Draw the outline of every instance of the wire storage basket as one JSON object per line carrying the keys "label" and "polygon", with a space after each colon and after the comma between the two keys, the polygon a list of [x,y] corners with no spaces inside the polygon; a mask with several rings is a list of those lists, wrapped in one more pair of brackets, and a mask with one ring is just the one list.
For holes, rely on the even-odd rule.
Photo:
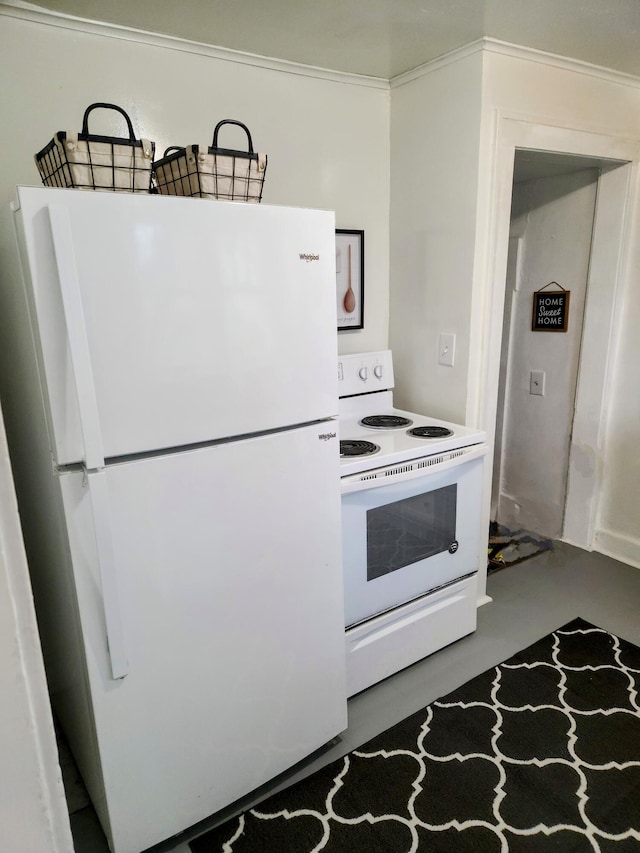
{"label": "wire storage basket", "polygon": [[[166,150],[163,158],[154,163],[156,190],[159,194],[232,200],[256,203],[261,201],[267,164],[267,154],[254,153],[251,135],[247,127],[240,121],[226,119],[219,122],[214,129],[212,146],[207,148],[196,145],[185,147],[171,147]],[[219,130],[225,125],[237,125],[246,133],[248,146],[247,151],[234,150],[218,147]]]}
{"label": "wire storage basket", "polygon": [[[81,133],[58,131],[48,145],[35,155],[35,161],[42,180],[45,186],[123,192],[150,193],[152,188],[155,143],[145,139],[136,139],[131,121],[127,113],[118,106],[106,103],[94,103],[87,108],[84,114]],[[88,122],[90,113],[98,108],[117,111],[125,118],[129,135],[128,139],[98,135],[89,133]]]}

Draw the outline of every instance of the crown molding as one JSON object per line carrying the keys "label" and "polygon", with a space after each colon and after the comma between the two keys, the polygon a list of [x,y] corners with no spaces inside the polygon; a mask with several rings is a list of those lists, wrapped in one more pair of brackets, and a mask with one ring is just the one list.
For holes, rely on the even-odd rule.
{"label": "crown molding", "polygon": [[484,50],[485,46],[485,39],[479,39],[462,47],[451,51],[437,58],[408,71],[394,77],[390,81],[391,88],[396,88],[403,85],[439,70],[449,65],[456,63]]}
{"label": "crown molding", "polygon": [[39,24],[115,39],[159,47],[165,49],[182,52],[274,71],[370,88],[389,90],[389,81],[381,78],[331,70],[274,58],[257,55],[132,28],[90,20],[40,8],[18,0],[6,0],[0,3],[0,15]]}
{"label": "crown molding", "polygon": [[640,77],[593,64],[583,61],[535,49],[487,38],[483,40],[487,52],[504,55],[525,60],[549,65],[569,71],[636,88],[640,88]]}
{"label": "crown molding", "polygon": [[95,21],[44,9],[20,0],[0,0],[0,15],[45,25],[193,54],[274,71],[383,90],[396,88],[481,52],[491,53],[543,64],[623,85],[640,88],[640,77],[551,53],[486,37],[477,40],[388,80],[383,78],[338,71],[244,52],[123,26]]}
{"label": "crown molding", "polygon": [[482,38],[395,77],[390,80],[390,88],[395,88],[436,71],[446,66],[469,57],[479,52],[491,53],[542,64],[608,81],[616,84],[640,88],[640,78],[632,75],[551,53],[490,38]]}

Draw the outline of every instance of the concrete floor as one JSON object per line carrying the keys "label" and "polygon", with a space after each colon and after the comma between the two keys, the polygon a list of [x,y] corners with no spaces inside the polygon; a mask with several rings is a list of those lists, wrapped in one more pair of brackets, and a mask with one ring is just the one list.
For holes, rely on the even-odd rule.
{"label": "concrete floor", "polygon": [[[349,727],[333,744],[253,794],[181,835],[152,848],[148,853],[189,853],[188,840],[286,786],[361,745],[369,739],[555,629],[578,616],[640,646],[640,570],[595,553],[588,553],[562,543],[556,543],[554,549],[489,575],[487,592],[493,601],[479,609],[477,631],[349,700]],[[77,853],[107,853],[108,848],[92,808],[88,807],[72,814],[72,829]]]}

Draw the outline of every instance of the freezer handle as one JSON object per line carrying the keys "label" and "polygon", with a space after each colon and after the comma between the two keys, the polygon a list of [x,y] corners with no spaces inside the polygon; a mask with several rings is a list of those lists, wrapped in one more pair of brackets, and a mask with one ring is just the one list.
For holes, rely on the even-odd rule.
{"label": "freezer handle", "polygon": [[102,590],[105,623],[112,678],[115,680],[124,678],[129,672],[117,579],[117,570],[112,539],[107,478],[105,471],[93,471],[86,474],[91,501],[97,550],[99,572]]}
{"label": "freezer handle", "polygon": [[97,401],[77,267],[70,221],[67,209],[59,204],[51,204],[48,208],[56,263],[58,270],[60,286],[72,367],[75,381],[84,445],[85,464],[88,469],[101,469],[104,465],[104,453]]}

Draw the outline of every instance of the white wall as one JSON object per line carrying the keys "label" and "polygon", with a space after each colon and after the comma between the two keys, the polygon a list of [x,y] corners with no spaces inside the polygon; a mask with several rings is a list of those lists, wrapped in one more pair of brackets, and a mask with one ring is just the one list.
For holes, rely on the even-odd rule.
{"label": "white wall", "polygon": [[0,695],[2,699],[0,717],[0,847],[12,853],[33,853],[38,850],[53,853],[71,853],[73,848],[47,690],[14,490],[2,416],[0,411]]}
{"label": "white wall", "polygon": [[[339,348],[342,353],[386,348],[388,339],[389,101],[388,84],[348,75],[314,73],[278,62],[256,65],[246,61],[231,61],[189,43],[164,38],[114,37],[114,29],[95,27],[92,33],[2,15],[0,8],[0,119],[2,126],[2,169],[0,173],[0,206],[10,201],[16,183],[38,184],[40,180],[32,157],[59,130],[80,129],[84,109],[94,101],[117,103],[130,113],[137,134],[156,141],[156,157],[170,144],[210,144],[216,122],[223,118],[238,118],[250,126],[255,148],[269,155],[263,202],[335,210],[337,228],[365,229],[365,330],[339,334]],[[116,121],[109,127],[97,127],[121,135]],[[36,15],[54,24],[64,22],[52,16]],[[243,139],[229,137],[234,148]]]}
{"label": "white wall", "polygon": [[[515,289],[511,300],[505,299],[511,310],[505,312],[505,323],[510,322],[509,366],[504,404],[503,460],[496,520],[510,529],[524,528],[550,538],[561,538],[562,532],[571,434],[597,186],[598,170],[586,170],[572,174],[524,182],[514,186],[512,236],[522,238],[517,281],[507,280],[507,286]],[[554,281],[570,292],[567,332],[531,331],[533,292]],[[545,373],[544,396],[530,395],[530,373],[534,369]],[[553,284],[546,292],[558,290]]]}
{"label": "white wall", "polygon": [[[640,228],[640,191],[635,198],[635,227],[631,236],[632,241],[628,274],[629,285],[624,292],[619,309],[621,318],[616,350],[613,354],[616,367],[611,395],[607,437],[603,462],[602,495],[599,507],[594,547],[598,550],[640,567],[640,399],[638,373],[640,362]],[[640,182],[640,169],[636,169],[636,187]]]}
{"label": "white wall", "polygon": [[[391,125],[391,221],[390,344],[394,354],[397,402],[406,409],[458,422],[465,421],[471,311],[470,291],[473,278],[476,219],[475,196],[478,180],[482,74],[482,51],[473,50],[454,61],[435,64],[429,73],[396,80],[392,92]],[[442,332],[456,334],[455,366],[451,367],[438,365],[438,336]]]}
{"label": "white wall", "polygon": [[[407,407],[485,427],[493,444],[499,370],[511,192],[515,146],[506,133],[506,125],[519,123],[522,147],[633,161],[635,174],[640,163],[640,81],[574,62],[486,40],[476,51],[471,47],[395,82],[392,89],[390,342],[398,370],[398,399]],[[633,332],[640,310],[637,282],[640,255],[637,173],[630,192],[637,209],[626,217],[615,309],[615,338],[607,357],[608,421],[596,463],[608,470],[602,479],[599,522],[593,545],[621,558],[640,561],[640,527],[634,508],[640,505],[640,454],[631,452],[640,441],[639,398],[629,392],[634,368],[640,361],[640,338]],[[458,332],[455,368],[445,368],[437,364],[437,333]],[[488,460],[483,514],[488,528],[491,491],[491,459]]]}
{"label": "white wall", "polygon": [[[592,430],[600,439],[592,449],[600,487],[592,547],[640,566],[640,517],[636,508],[640,505],[640,454],[632,451],[640,441],[640,401],[637,394],[629,393],[635,365],[640,364],[640,339],[637,334],[639,311],[637,271],[640,267],[640,230],[638,173],[640,166],[640,81],[561,60],[550,63],[541,55],[489,45],[485,56],[482,146],[487,168],[482,169],[478,195],[478,251],[479,275],[474,296],[477,306],[472,323],[472,337],[477,334],[477,344],[472,344],[469,379],[469,414],[484,410],[483,420],[491,429],[494,400],[489,390],[498,358],[490,353],[500,326],[496,321],[497,307],[502,301],[508,241],[507,227],[501,219],[505,234],[499,234],[500,199],[504,200],[511,174],[504,160],[513,144],[525,147],[631,161],[633,166],[616,278],[618,287],[612,287],[611,323],[603,324],[602,336],[612,336],[603,359],[605,370],[605,396],[601,413],[592,415],[603,421]],[[483,372],[471,369],[476,361],[483,363]],[[504,142],[510,133],[511,143]]]}

